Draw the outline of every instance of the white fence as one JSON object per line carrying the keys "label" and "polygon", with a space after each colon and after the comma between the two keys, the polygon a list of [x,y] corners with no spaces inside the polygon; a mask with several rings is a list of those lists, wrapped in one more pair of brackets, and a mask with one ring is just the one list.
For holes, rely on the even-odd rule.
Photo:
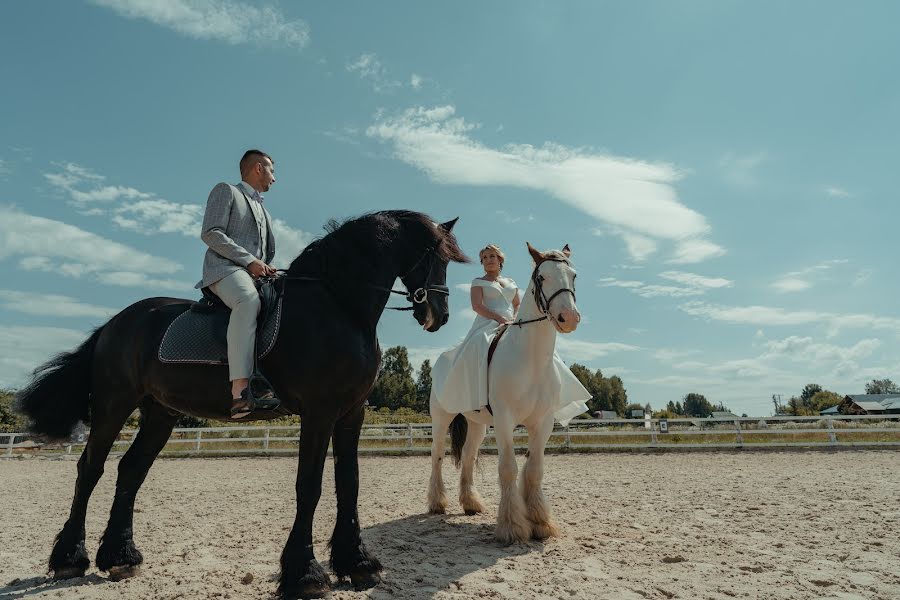
{"label": "white fence", "polygon": [[[882,415],[803,417],[711,418],[574,420],[566,427],[556,426],[547,447],[548,451],[599,451],[622,450],[772,448],[900,447],[900,414]],[[239,427],[183,428],[175,429],[162,455],[184,455],[297,454],[300,426],[260,425]],[[428,454],[431,446],[431,423],[407,424],[368,424],[363,426],[359,447],[360,453],[409,454]],[[25,433],[0,433],[0,456],[73,454],[82,452],[87,436],[86,432],[64,443],[44,444],[33,441]],[[113,448],[113,455],[127,450],[139,430],[123,430]],[[527,430],[519,427],[515,433],[516,449],[527,449]],[[489,428],[483,449],[496,450],[493,430]]]}

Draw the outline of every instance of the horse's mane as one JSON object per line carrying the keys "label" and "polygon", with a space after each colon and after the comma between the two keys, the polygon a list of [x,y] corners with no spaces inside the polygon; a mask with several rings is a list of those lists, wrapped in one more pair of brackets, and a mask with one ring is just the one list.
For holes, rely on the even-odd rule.
{"label": "horse's mane", "polygon": [[460,248],[454,235],[441,227],[426,214],[408,210],[389,210],[369,213],[340,221],[331,218],[324,227],[326,233],[309,244],[291,264],[289,270],[299,267],[304,257],[312,255],[323,246],[330,247],[334,244],[348,244],[357,245],[365,241],[371,241],[377,246],[383,246],[396,240],[401,231],[419,230],[423,232],[422,251],[427,246],[434,246],[436,253],[442,260],[466,263],[471,261]]}

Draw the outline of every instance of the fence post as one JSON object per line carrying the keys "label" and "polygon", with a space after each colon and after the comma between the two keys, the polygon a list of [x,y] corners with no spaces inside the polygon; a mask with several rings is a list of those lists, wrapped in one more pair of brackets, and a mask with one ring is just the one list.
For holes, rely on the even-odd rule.
{"label": "fence post", "polygon": [[651,437],[650,446],[656,446],[658,442],[657,434],[657,430],[658,426],[657,422],[651,421],[650,426],[650,433]]}
{"label": "fence post", "polygon": [[571,440],[570,431],[570,425],[565,425],[564,449],[567,451],[570,449]]}
{"label": "fence post", "polygon": [[6,455],[10,457],[13,455],[13,447],[16,433],[9,433],[7,438],[7,444]]}
{"label": "fence post", "polygon": [[201,429],[197,429],[196,436],[195,448],[194,449],[195,453],[199,453],[200,452],[202,436],[202,431]]}
{"label": "fence post", "polygon": [[833,422],[831,417],[827,417],[826,420],[827,426],[829,433],[829,441],[831,445],[836,445],[837,441],[835,431],[833,427]]}
{"label": "fence post", "polygon": [[407,427],[407,447],[412,449],[413,445],[413,433],[412,424],[408,422]]}
{"label": "fence post", "polygon": [[267,427],[264,434],[263,449],[266,451],[270,450],[269,449],[269,445],[270,429]]}
{"label": "fence post", "polygon": [[743,440],[742,431],[739,420],[735,418],[734,422],[736,430],[736,443],[737,447],[743,447]]}

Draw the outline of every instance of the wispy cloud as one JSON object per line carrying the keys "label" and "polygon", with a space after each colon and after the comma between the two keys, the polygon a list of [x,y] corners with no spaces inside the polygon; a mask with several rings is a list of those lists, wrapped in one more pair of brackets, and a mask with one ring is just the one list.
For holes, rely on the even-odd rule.
{"label": "wispy cloud", "polygon": [[679,262],[698,262],[723,253],[723,248],[705,239],[711,230],[705,218],[679,201],[673,186],[682,174],[670,165],[643,161],[566,147],[549,142],[540,147],[511,144],[499,149],[489,148],[471,137],[478,126],[455,116],[455,107],[449,106],[411,108],[394,117],[381,117],[366,130],[368,136],[391,144],[397,158],[423,171],[435,182],[446,184],[489,186],[501,185],[540,190],[610,226],[617,235],[644,238],[638,243],[626,240],[634,258],[642,259],[654,251],[647,242],[665,241],[675,245],[675,260]]}
{"label": "wispy cloud", "polygon": [[729,287],[734,283],[730,280],[722,278],[711,278],[692,273],[677,271],[667,271],[660,274],[661,278],[683,284],[679,286],[652,284],[634,280],[623,280],[609,277],[600,279],[599,283],[604,287],[617,287],[626,289],[637,295],[645,298],[668,297],[679,298],[703,295],[712,289]]}
{"label": "wispy cloud", "polygon": [[470,292],[471,288],[471,283],[461,283],[454,285],[455,289],[462,291],[467,294]]}
{"label": "wispy cloud", "polygon": [[[386,68],[374,53],[364,53],[354,61],[346,64],[346,71],[357,74],[362,79],[370,83],[375,91],[379,93],[383,93],[400,87],[402,84],[390,77]],[[421,85],[421,79],[419,79],[417,84]]]}
{"label": "wispy cloud", "polygon": [[[58,221],[36,216],[8,207],[0,207],[0,260],[20,256],[19,266],[24,269],[56,273],[67,277],[78,278],[90,276],[97,280],[108,282],[112,274],[131,282],[122,285],[142,285],[140,278],[150,275],[169,274],[183,270],[183,265],[168,259],[151,255],[68,224]],[[171,281],[170,289],[184,289],[185,283]]]}
{"label": "wispy cloud", "polygon": [[422,86],[424,79],[420,75],[413,73],[410,78],[410,87],[415,90],[419,90]]}
{"label": "wispy cloud", "polygon": [[813,324],[820,324],[829,328],[829,334],[832,335],[843,329],[866,329],[885,330],[900,334],[900,319],[893,317],[886,317],[864,314],[842,314],[808,310],[804,311],[793,311],[775,307],[761,306],[725,306],[696,301],[690,301],[678,307],[688,314],[715,321],[761,326],[791,326]]}
{"label": "wispy cloud", "polygon": [[275,5],[221,0],[90,0],[93,4],[111,9],[122,17],[133,19],[143,19],[191,38],[219,41],[234,45],[249,44],[260,46],[284,46],[292,48],[302,48],[309,44],[310,28],[305,21],[299,19],[289,20]]}
{"label": "wispy cloud", "polygon": [[640,350],[640,347],[616,342],[593,342],[575,339],[572,339],[568,336],[559,336],[557,339],[557,347],[562,357],[571,361],[591,361],[612,354],[622,352],[628,352]]}
{"label": "wispy cloud", "polygon": [[831,197],[842,198],[848,198],[852,196],[852,194],[846,190],[840,187],[836,186],[827,186],[823,189],[827,195]]}
{"label": "wispy cloud", "polygon": [[0,159],[0,178],[4,178],[12,173],[12,169],[8,162],[3,159]]}
{"label": "wispy cloud", "polygon": [[[44,174],[45,179],[53,186],[69,196],[71,204],[85,214],[98,215],[107,215],[111,221],[123,229],[147,235],[176,233],[189,237],[199,237],[204,209],[202,205],[173,202],[130,187],[105,185],[106,177],[74,163],[59,164],[57,171]],[[285,221],[273,218],[272,225],[276,243],[276,255],[273,261],[278,267],[286,267],[314,238],[313,234],[290,227]]]}
{"label": "wispy cloud", "polygon": [[13,290],[0,289],[0,309],[34,315],[60,317],[89,317],[106,319],[117,313],[119,309],[84,303],[72,297],[54,294],[43,294]]}
{"label": "wispy cloud", "polygon": [[729,152],[722,157],[719,161],[719,165],[723,172],[726,179],[735,185],[746,186],[756,183],[756,169],[767,160],[767,154],[763,152],[758,152],[750,154],[740,154]]}
{"label": "wispy cloud", "polygon": [[849,261],[845,259],[835,259],[820,263],[816,265],[799,270],[786,273],[771,284],[774,289],[781,293],[787,293],[803,291],[812,287],[817,283],[828,279],[831,271],[835,268],[848,263]]}
{"label": "wispy cloud", "polygon": [[13,389],[25,385],[28,373],[55,354],[73,349],[87,337],[86,332],[65,328],[21,326],[0,326],[0,387]]}

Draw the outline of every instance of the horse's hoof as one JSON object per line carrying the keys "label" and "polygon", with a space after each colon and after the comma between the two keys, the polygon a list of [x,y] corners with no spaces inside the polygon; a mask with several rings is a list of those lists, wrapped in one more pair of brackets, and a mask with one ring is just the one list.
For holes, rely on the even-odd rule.
{"label": "horse's hoof", "polygon": [[545,523],[532,523],[532,539],[539,540],[544,540],[553,537],[558,537],[559,533],[558,527],[553,522],[549,522]]}
{"label": "horse's hoof", "polygon": [[124,565],[122,566],[114,566],[109,568],[109,580],[115,582],[134,577],[140,574],[140,567],[136,565]]}
{"label": "horse's hoof", "polygon": [[471,516],[476,515],[484,511],[472,508],[468,508],[464,510],[464,514],[467,516]]}
{"label": "horse's hoof", "polygon": [[427,513],[436,515],[437,514],[445,514],[446,512],[446,506],[430,506]]}
{"label": "horse's hoof", "polygon": [[62,580],[85,577],[86,570],[75,567],[64,567],[54,571],[52,578],[54,580]]}
{"label": "horse's hoof", "polygon": [[359,572],[352,572],[350,576],[352,585],[356,591],[362,591],[376,586],[381,582],[381,578],[377,572],[357,571]]}

